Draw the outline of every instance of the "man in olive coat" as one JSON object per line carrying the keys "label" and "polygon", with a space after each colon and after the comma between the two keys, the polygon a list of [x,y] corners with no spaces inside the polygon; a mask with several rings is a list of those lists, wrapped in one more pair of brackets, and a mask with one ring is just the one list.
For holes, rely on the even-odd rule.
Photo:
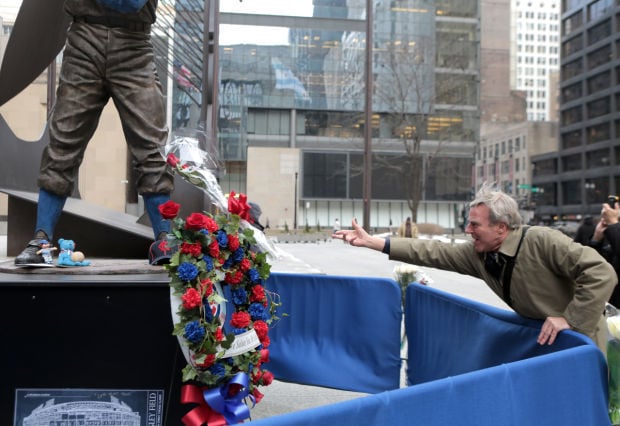
{"label": "man in olive coat", "polygon": [[[588,336],[606,353],[607,330],[603,312],[607,301],[617,283],[617,277],[611,265],[592,248],[581,245],[559,231],[544,227],[534,226],[526,229],[522,226],[517,204],[510,196],[485,184],[470,204],[469,222],[465,230],[473,240],[458,245],[431,240],[398,238],[386,239],[370,235],[353,219],[353,229],[336,232],[333,236],[354,246],[371,248],[388,254],[390,259],[430,267],[448,270],[481,278],[501,298],[523,317],[544,320],[537,340],[539,344],[553,344],[558,334],[564,329],[572,329]],[[514,261],[511,275],[510,265]]]}

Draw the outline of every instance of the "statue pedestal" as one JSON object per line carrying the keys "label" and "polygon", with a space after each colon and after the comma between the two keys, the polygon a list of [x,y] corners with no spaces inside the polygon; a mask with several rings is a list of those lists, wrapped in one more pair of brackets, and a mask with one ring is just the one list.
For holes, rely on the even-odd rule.
{"label": "statue pedestal", "polygon": [[164,390],[164,424],[177,424],[188,409],[180,404],[181,369],[186,364],[176,338],[172,334],[169,281],[166,271],[161,267],[149,266],[146,260],[134,261],[129,260],[90,258],[92,267],[23,269],[15,268],[12,261],[0,264],[0,320],[4,344],[0,353],[0,375],[3,385],[0,389],[0,424],[12,424],[16,389],[99,389]]}

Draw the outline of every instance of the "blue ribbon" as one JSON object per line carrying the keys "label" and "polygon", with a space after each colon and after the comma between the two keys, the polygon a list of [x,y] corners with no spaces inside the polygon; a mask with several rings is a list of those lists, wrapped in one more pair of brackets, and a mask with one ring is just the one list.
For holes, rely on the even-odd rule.
{"label": "blue ribbon", "polygon": [[[254,397],[249,394],[249,376],[245,373],[239,372],[229,382],[219,387],[206,390],[203,393],[204,399],[211,408],[224,416],[228,424],[234,424],[241,423],[250,416],[250,410],[243,400],[247,396],[254,403]],[[241,386],[239,392],[232,396],[229,395],[229,389],[232,384]]]}

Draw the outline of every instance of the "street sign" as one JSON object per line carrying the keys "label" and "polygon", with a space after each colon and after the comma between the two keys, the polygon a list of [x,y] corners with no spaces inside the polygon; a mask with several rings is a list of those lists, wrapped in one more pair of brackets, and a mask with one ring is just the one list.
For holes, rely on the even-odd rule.
{"label": "street sign", "polygon": [[518,187],[520,189],[531,189],[531,185],[529,184],[519,184]]}

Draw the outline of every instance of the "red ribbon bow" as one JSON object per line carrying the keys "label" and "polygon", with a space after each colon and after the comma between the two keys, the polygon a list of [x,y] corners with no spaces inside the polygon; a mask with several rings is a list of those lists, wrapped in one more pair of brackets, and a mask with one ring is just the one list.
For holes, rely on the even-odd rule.
{"label": "red ribbon bow", "polygon": [[208,426],[225,426],[228,424],[224,416],[211,409],[205,401],[203,393],[207,388],[201,388],[195,385],[184,385],[181,389],[181,404],[199,404],[189,412],[184,415],[181,420],[185,426],[201,426],[205,424]]}

